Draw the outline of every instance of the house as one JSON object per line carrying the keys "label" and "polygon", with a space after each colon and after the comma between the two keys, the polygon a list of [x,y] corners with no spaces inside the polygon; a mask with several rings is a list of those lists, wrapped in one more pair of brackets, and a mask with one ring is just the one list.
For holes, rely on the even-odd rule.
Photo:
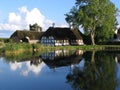
{"label": "house", "polygon": [[83,45],[84,44],[83,41],[81,34],[80,36],[80,31],[77,29],[66,28],[54,27],[49,27],[46,32],[42,35],[41,39],[41,43],[45,45],[55,46],[70,45]]}
{"label": "house", "polygon": [[40,38],[44,32],[28,31],[29,30],[17,30],[11,35],[10,39],[11,39],[15,42],[27,42],[31,44],[35,43],[40,42]]}

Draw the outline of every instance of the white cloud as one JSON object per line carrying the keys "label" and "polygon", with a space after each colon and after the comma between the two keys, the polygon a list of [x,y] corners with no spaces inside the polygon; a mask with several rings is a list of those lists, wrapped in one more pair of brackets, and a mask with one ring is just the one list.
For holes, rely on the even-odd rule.
{"label": "white cloud", "polygon": [[29,24],[31,24],[38,23],[43,29],[44,31],[44,28],[48,27],[52,24],[50,23],[54,21],[47,19],[46,19],[44,15],[38,10],[40,9],[34,8],[32,10],[28,10],[26,6],[24,6],[18,9],[18,13],[14,12],[11,12],[9,13],[7,21],[4,23],[0,23],[0,30],[11,30],[12,31],[24,29],[29,29]]}
{"label": "white cloud", "polygon": [[42,15],[40,11],[36,8],[34,8],[34,9],[27,13],[25,19],[25,20],[27,24],[27,25],[37,23],[41,26],[44,27],[45,16]]}
{"label": "white cloud", "polygon": [[21,28],[22,27],[16,24],[6,23],[2,24],[4,23],[0,23],[0,30],[5,30],[14,31]]}
{"label": "white cloud", "polygon": [[[20,30],[29,29],[29,24],[33,24],[36,23],[42,27],[43,29],[44,32],[47,28],[48,30],[48,27],[52,26],[53,21],[55,23],[55,27],[65,27],[67,26],[66,23],[61,23],[55,22],[52,20],[48,19],[42,14],[38,8],[34,8],[30,10],[27,10],[29,9],[25,6],[22,7],[17,9],[19,10],[16,12],[10,12],[8,15],[8,17],[4,23],[1,23],[0,21],[0,30],[9,31],[13,32],[17,30]],[[3,37],[10,37],[11,34],[5,33]]]}
{"label": "white cloud", "polygon": [[8,22],[8,23],[12,24],[16,24],[14,25],[19,24],[20,24],[22,19],[21,20],[21,16],[14,13],[10,13],[8,19],[9,17]]}
{"label": "white cloud", "polygon": [[20,12],[21,13],[27,13],[28,11],[26,6],[24,6],[18,9]]}

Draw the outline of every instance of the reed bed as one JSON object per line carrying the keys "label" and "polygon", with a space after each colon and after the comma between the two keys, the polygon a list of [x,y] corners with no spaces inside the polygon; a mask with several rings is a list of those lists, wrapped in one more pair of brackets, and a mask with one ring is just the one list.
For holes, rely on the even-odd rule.
{"label": "reed bed", "polygon": [[28,52],[33,52],[31,53],[35,52],[39,52],[40,53],[41,52],[54,50],[67,49],[72,50],[79,49],[88,51],[89,50],[120,50],[120,45],[93,45],[95,46],[91,45],[87,45],[75,46],[45,46],[41,44],[36,44],[22,43],[0,43],[2,47],[0,49],[0,53],[4,53],[6,55],[17,55],[21,53]]}

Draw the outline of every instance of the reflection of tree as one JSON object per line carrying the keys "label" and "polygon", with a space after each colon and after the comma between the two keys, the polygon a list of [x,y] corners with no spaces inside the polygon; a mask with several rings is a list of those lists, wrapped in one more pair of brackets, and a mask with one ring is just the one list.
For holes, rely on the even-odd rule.
{"label": "reflection of tree", "polygon": [[37,66],[42,63],[42,60],[39,58],[35,58],[30,61],[30,65],[32,65],[32,64]]}
{"label": "reflection of tree", "polygon": [[85,58],[86,62],[85,63],[84,70],[82,71],[77,67],[73,69],[72,73],[68,75],[67,76],[67,82],[70,83],[71,86],[76,90],[76,89],[79,90],[79,89],[82,90],[115,90],[117,84],[116,81],[115,73],[116,75],[115,69],[115,65],[114,56],[109,52],[98,52],[92,51],[94,52],[88,52],[85,54]]}
{"label": "reflection of tree", "polygon": [[29,52],[23,52],[25,53],[21,53],[18,55],[8,55],[4,57],[6,61],[6,62],[10,63],[10,62],[14,63],[17,62],[21,62],[30,61],[30,65],[36,65],[37,66],[42,63],[42,61],[40,57],[39,56],[40,53],[35,52],[37,53]]}

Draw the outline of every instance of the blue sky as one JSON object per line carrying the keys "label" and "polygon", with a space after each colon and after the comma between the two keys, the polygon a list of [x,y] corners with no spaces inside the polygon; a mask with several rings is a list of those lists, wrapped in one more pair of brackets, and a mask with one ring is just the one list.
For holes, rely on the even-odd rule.
{"label": "blue sky", "polygon": [[[30,29],[29,28],[29,24],[32,24],[37,23],[41,26],[42,26],[45,31],[49,26],[51,26],[54,21],[56,27],[57,26],[64,27],[68,25],[65,20],[65,14],[70,11],[73,5],[74,7],[75,0],[42,0],[9,0],[5,0],[0,2],[0,37],[5,37],[9,38],[12,33],[16,30]],[[114,4],[115,2],[116,7],[120,9],[120,1],[118,0],[111,0]],[[120,16],[118,19],[120,25]]]}

